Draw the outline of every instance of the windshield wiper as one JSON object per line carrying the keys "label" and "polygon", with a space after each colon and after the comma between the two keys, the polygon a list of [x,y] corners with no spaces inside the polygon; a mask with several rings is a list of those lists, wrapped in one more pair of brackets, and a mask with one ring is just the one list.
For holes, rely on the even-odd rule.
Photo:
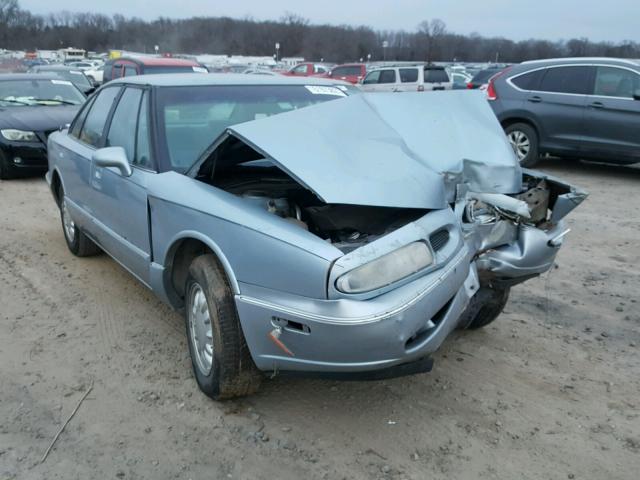
{"label": "windshield wiper", "polygon": [[33,104],[23,101],[11,99],[6,99],[6,98],[4,99],[0,99],[0,101],[9,103],[13,103],[22,105],[26,105],[28,106]]}
{"label": "windshield wiper", "polygon": [[70,105],[78,105],[78,103],[60,99],[39,98],[33,98],[32,100],[36,102],[57,102],[61,104]]}

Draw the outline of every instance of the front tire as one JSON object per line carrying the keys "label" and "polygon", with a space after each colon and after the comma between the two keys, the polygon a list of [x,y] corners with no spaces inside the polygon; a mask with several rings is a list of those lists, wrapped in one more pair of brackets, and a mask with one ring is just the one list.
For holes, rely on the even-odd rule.
{"label": "front tire", "polygon": [[537,133],[533,127],[525,123],[516,123],[506,127],[505,132],[521,166],[526,167],[531,167],[538,163],[539,159],[539,154],[538,137]]}
{"label": "front tire", "polygon": [[64,237],[67,245],[73,255],[80,257],[94,256],[101,252],[100,248],[90,239],[83,233],[75,223],[69,211],[66,198],[62,192],[60,206],[61,220]]}
{"label": "front tire", "polygon": [[185,324],[194,375],[200,389],[208,396],[215,400],[220,400],[252,394],[259,388],[261,376],[252,359],[242,331],[233,296],[224,271],[213,254],[198,256],[191,264],[185,286]]}
{"label": "front tire", "polygon": [[502,312],[508,300],[510,291],[510,287],[500,288],[481,287],[471,300],[467,308],[462,315],[459,323],[460,328],[469,329],[478,329],[488,325],[494,321]]}

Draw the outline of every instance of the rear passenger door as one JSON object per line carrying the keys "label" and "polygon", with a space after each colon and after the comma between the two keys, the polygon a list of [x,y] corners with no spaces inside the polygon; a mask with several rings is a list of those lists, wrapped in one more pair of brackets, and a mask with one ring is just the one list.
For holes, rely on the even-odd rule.
{"label": "rear passenger door", "polygon": [[117,168],[92,165],[92,185],[96,199],[95,216],[100,225],[99,243],[117,260],[144,283],[148,285],[151,256],[148,219],[147,186],[151,177],[155,175],[155,166],[152,161],[149,132],[149,98],[148,90],[135,86],[127,86],[123,91],[113,112],[107,123],[103,147],[122,147],[132,168],[131,176],[125,176]]}
{"label": "rear passenger door", "polygon": [[565,152],[572,153],[582,148],[582,143],[585,136],[585,121],[587,98],[592,80],[593,66],[571,66],[548,67],[541,75],[538,86],[526,94],[524,107],[531,112],[533,119],[537,123],[540,135],[540,145],[543,150],[548,148],[559,153]]}
{"label": "rear passenger door", "polygon": [[379,70],[373,71],[368,74],[363,83],[363,90],[369,92],[389,92],[396,91],[397,87],[396,83],[397,81],[395,69],[381,69]]}
{"label": "rear passenger door", "polygon": [[636,95],[640,94],[640,74],[630,69],[611,66],[596,66],[595,78],[592,94],[587,101],[585,146],[586,152],[590,155],[615,160],[615,158],[640,160],[640,98]]}
{"label": "rear passenger door", "polygon": [[400,82],[398,86],[396,91],[420,91],[425,87],[419,88],[419,68],[399,68],[398,71]]}

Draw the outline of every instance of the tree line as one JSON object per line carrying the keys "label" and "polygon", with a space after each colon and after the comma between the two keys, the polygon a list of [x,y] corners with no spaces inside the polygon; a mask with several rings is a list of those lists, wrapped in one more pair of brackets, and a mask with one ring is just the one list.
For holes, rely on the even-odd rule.
{"label": "tree line", "polygon": [[412,30],[390,30],[378,31],[366,26],[328,25],[315,25],[299,15],[287,13],[277,21],[259,21],[251,18],[235,19],[227,17],[197,17],[186,19],[159,18],[151,21],[117,15],[109,16],[97,13],[72,13],[66,11],[44,15],[34,14],[20,7],[18,0],[0,0],[0,48],[14,50],[57,49],[71,46],[99,52],[115,49],[150,52],[158,45],[162,53],[204,53],[266,56],[275,54],[275,43],[279,44],[279,57],[291,56],[331,62],[342,62],[364,60],[495,62],[511,63],[535,59],[570,56],[611,56],[629,58],[640,58],[640,44],[636,42],[593,42],[585,38],[556,41],[537,39],[515,41],[500,37],[485,37],[474,33],[467,35],[450,32],[443,21],[436,19],[423,21]]}

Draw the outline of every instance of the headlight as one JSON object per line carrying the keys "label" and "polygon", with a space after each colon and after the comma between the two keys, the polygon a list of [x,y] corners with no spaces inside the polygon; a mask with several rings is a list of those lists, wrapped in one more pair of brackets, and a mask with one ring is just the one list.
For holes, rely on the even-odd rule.
{"label": "headlight", "polygon": [[336,281],[336,288],[343,293],[362,293],[372,291],[383,287],[407,277],[427,267],[433,263],[433,257],[429,248],[425,243],[420,241],[412,243],[356,268],[341,276]]}
{"label": "headlight", "polygon": [[5,139],[12,141],[23,141],[27,142],[32,141],[36,141],[37,138],[34,132],[14,129],[2,129],[0,132]]}

